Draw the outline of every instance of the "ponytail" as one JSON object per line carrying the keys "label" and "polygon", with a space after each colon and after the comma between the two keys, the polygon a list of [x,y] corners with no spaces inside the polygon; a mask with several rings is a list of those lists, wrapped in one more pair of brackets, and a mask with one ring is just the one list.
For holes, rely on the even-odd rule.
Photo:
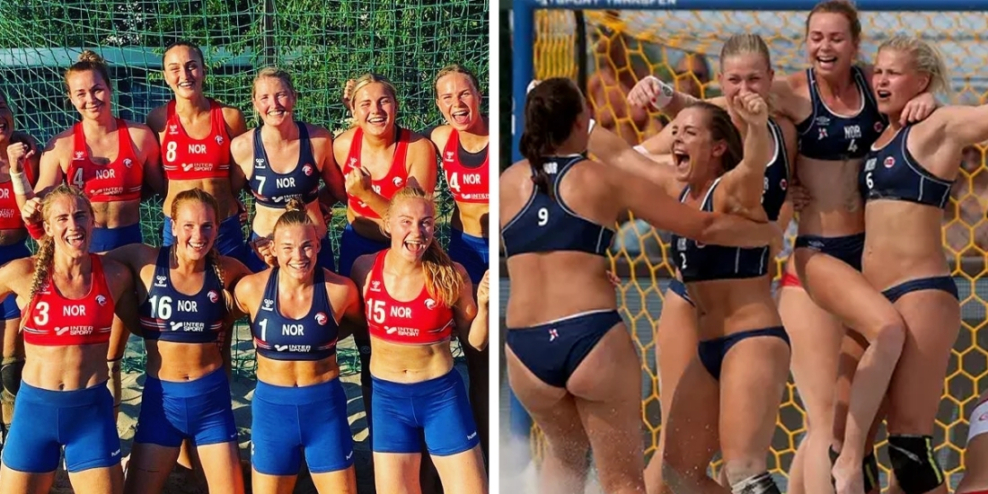
{"label": "ponytail", "polygon": [[525,108],[525,128],[520,139],[520,152],[528,160],[533,172],[532,180],[540,192],[555,200],[554,194],[551,189],[548,174],[544,169],[545,157],[557,150],[555,149],[569,138],[577,120],[584,110],[584,98],[573,82],[564,78],[551,78],[537,85],[528,95]]}
{"label": "ponytail", "polygon": [[423,257],[423,268],[425,275],[427,293],[440,304],[449,307],[454,306],[458,300],[462,282],[461,278],[448,254],[440,246],[437,239],[433,238],[430,243]]}

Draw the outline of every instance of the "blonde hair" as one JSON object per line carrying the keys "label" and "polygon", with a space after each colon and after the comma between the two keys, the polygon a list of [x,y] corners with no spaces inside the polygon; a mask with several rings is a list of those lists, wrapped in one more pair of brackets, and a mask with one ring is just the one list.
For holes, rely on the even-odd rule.
{"label": "blonde hair", "polygon": [[[462,280],[451,259],[439,244],[438,239],[434,236],[428,246],[422,260],[426,281],[426,290],[430,297],[446,307],[452,307],[459,297]],[[389,206],[383,221],[388,222],[397,204],[404,200],[416,199],[426,201],[436,210],[432,197],[419,188],[411,186],[407,186],[395,192],[390,201]]]}
{"label": "blonde hair", "polygon": [[[173,225],[177,225],[178,211],[183,204],[190,203],[204,205],[213,211],[215,222],[214,226],[218,232],[219,225],[219,221],[218,217],[219,207],[218,201],[210,194],[198,188],[193,188],[181,192],[172,200],[170,215]],[[207,256],[208,262],[211,264],[223,290],[223,294],[224,300],[228,300],[229,294],[227,293],[223,270],[220,265],[219,254],[215,246],[215,237],[214,241]]]}
{"label": "blonde hair", "polygon": [[765,61],[767,70],[771,70],[771,58],[769,50],[766,44],[759,34],[742,33],[733,35],[724,43],[720,55],[721,70],[723,71],[724,60],[730,57],[747,54],[756,54],[762,56]]}
{"label": "blonde hair", "polygon": [[930,77],[929,83],[923,90],[932,93],[940,93],[945,95],[949,98],[951,94],[947,69],[940,52],[933,46],[917,38],[901,35],[896,35],[883,42],[879,47],[877,53],[888,50],[909,54],[913,59],[913,65],[917,71]]}
{"label": "blonde hair", "polygon": [[269,66],[260,70],[255,77],[252,84],[252,97],[256,91],[256,86],[259,81],[264,78],[274,78],[280,80],[289,90],[293,96],[297,96],[297,93],[292,82],[291,75],[283,69],[273,66]]}
{"label": "blonde hair", "polygon": [[433,86],[434,86],[436,92],[436,96],[438,99],[438,83],[445,76],[456,73],[465,75],[473,86],[474,92],[480,93],[480,85],[476,76],[469,70],[459,64],[454,63],[446,66],[441,69],[440,70],[435,78]]}
{"label": "blonde hair", "polygon": [[[46,285],[52,270],[55,247],[54,239],[46,233],[37,241],[38,248],[35,258],[35,268],[31,288],[32,297]],[[48,224],[48,217],[50,213],[51,205],[57,198],[65,196],[81,200],[89,211],[91,218],[93,214],[93,209],[90,201],[81,190],[64,183],[58,186],[44,197],[41,208],[43,223]]]}
{"label": "blonde hair", "polygon": [[78,57],[77,62],[71,65],[64,73],[64,81],[67,92],[69,88],[68,80],[71,75],[77,72],[92,71],[100,75],[108,89],[112,90],[111,83],[105,60],[99,55],[93,51],[88,49],[82,51]]}
{"label": "blonde hair", "polygon": [[355,108],[354,103],[356,100],[356,96],[361,89],[373,83],[378,83],[383,85],[394,101],[396,108],[398,106],[397,91],[395,87],[388,79],[381,75],[373,73],[366,73],[355,80],[351,95],[351,108]]}

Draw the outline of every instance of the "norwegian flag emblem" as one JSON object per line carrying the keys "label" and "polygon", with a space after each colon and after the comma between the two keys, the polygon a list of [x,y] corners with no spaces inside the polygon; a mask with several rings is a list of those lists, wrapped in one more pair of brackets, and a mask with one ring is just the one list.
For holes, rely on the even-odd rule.
{"label": "norwegian flag emblem", "polygon": [[558,338],[558,333],[556,329],[550,329],[549,332],[550,338],[550,342],[556,340],[554,339]]}

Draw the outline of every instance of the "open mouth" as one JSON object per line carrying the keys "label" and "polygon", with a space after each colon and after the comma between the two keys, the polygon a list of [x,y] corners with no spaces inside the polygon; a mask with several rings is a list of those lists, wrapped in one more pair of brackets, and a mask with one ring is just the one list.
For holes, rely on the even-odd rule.
{"label": "open mouth", "polygon": [[377,125],[381,126],[385,125],[387,121],[387,117],[385,116],[375,116],[367,119],[367,122],[372,125]]}
{"label": "open mouth", "polygon": [[888,100],[891,96],[891,92],[887,90],[878,90],[877,89],[876,94],[879,100]]}
{"label": "open mouth", "polygon": [[817,62],[819,67],[825,69],[833,69],[835,66],[838,59],[834,56],[817,56]]}
{"label": "open mouth", "polygon": [[410,239],[403,242],[403,248],[409,252],[417,256],[425,252],[428,246],[428,243],[423,241],[420,239]]}
{"label": "open mouth", "polygon": [[194,87],[195,81],[193,80],[189,80],[181,82],[177,85],[181,88],[190,89]]}
{"label": "open mouth", "polygon": [[81,250],[84,248],[85,238],[86,238],[85,233],[80,232],[68,234],[64,238],[65,242],[70,246],[77,249]]}
{"label": "open mouth", "polygon": [[283,117],[287,112],[286,110],[282,109],[272,109],[274,110],[268,110],[267,115],[273,117]]}
{"label": "open mouth", "polygon": [[198,253],[202,253],[206,252],[207,248],[207,242],[196,242],[188,241],[187,246],[190,250]]}
{"label": "open mouth", "polygon": [[673,154],[674,163],[676,167],[677,171],[685,172],[689,169],[690,165],[690,155],[686,152],[682,150],[674,149]]}
{"label": "open mouth", "polygon": [[450,114],[452,118],[453,122],[461,125],[465,125],[469,124],[470,120],[470,115],[469,110],[464,109],[455,111]]}

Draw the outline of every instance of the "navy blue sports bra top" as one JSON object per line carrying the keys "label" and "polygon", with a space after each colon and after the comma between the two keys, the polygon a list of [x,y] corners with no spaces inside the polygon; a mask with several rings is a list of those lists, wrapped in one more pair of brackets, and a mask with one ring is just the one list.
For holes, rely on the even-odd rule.
{"label": "navy blue sports bra top", "polygon": [[195,295],[185,295],[174,288],[170,275],[170,248],[161,248],[156,261],[154,276],[146,300],[139,306],[139,318],[145,339],[184,343],[211,343],[219,340],[227,312],[225,302],[222,295],[223,286],[213,268],[211,261],[207,264],[202,287]]}
{"label": "navy blue sports bra top", "polygon": [[267,358],[276,360],[307,361],[319,360],[335,355],[339,331],[325,287],[325,276],[322,268],[317,268],[314,279],[314,288],[310,310],[305,316],[299,319],[292,319],[281,315],[278,299],[278,267],[272,269],[265,288],[261,306],[251,322],[251,326],[257,353]]}
{"label": "navy blue sports bra top", "polygon": [[911,126],[905,126],[881,149],[872,149],[867,156],[859,176],[859,187],[866,201],[880,199],[905,201],[928,205],[939,208],[944,208],[949,199],[952,183],[936,177],[920,165],[909,153],[906,144]]}
{"label": "navy blue sports bra top", "polygon": [[834,114],[821,99],[813,69],[806,69],[813,111],[809,118],[797,124],[799,153],[813,159],[839,161],[863,157],[888,124],[887,118],[879,111],[870,87],[860,67],[852,66],[852,74],[859,91],[862,102],[861,108],[855,115],[847,117]]}
{"label": "navy blue sports bra top", "polygon": [[560,251],[576,251],[599,255],[605,255],[614,235],[614,231],[580,216],[567,206],[559,194],[559,185],[567,172],[576,164],[587,159],[584,155],[547,157],[543,167],[549,177],[549,185],[552,189],[555,199],[535,188],[532,195],[519,214],[501,230],[502,246],[507,257],[528,253]]}
{"label": "navy blue sports bra top", "polygon": [[790,176],[790,163],[785,144],[785,140],[781,128],[774,120],[769,119],[769,125],[775,144],[775,153],[765,169],[762,199],[762,205],[770,221],[777,220],[786,198]]}
{"label": "navy blue sports bra top", "polygon": [[[672,239],[675,261],[684,283],[728,279],[738,279],[760,277],[768,272],[769,247],[747,248],[729,247],[705,244],[673,234]],[[704,196],[701,206],[702,211],[713,212],[713,194],[722,179],[718,178]],[[688,185],[680,195],[680,202],[684,202],[690,190]]]}
{"label": "navy blue sports bra top", "polygon": [[320,173],[315,162],[306,124],[302,122],[297,122],[299,134],[299,157],[296,165],[291,172],[283,174],[273,171],[261,138],[261,127],[255,128],[253,144],[254,156],[253,172],[249,182],[250,189],[256,201],[266,207],[284,209],[291,198],[299,197],[306,205],[317,199],[320,179]]}

